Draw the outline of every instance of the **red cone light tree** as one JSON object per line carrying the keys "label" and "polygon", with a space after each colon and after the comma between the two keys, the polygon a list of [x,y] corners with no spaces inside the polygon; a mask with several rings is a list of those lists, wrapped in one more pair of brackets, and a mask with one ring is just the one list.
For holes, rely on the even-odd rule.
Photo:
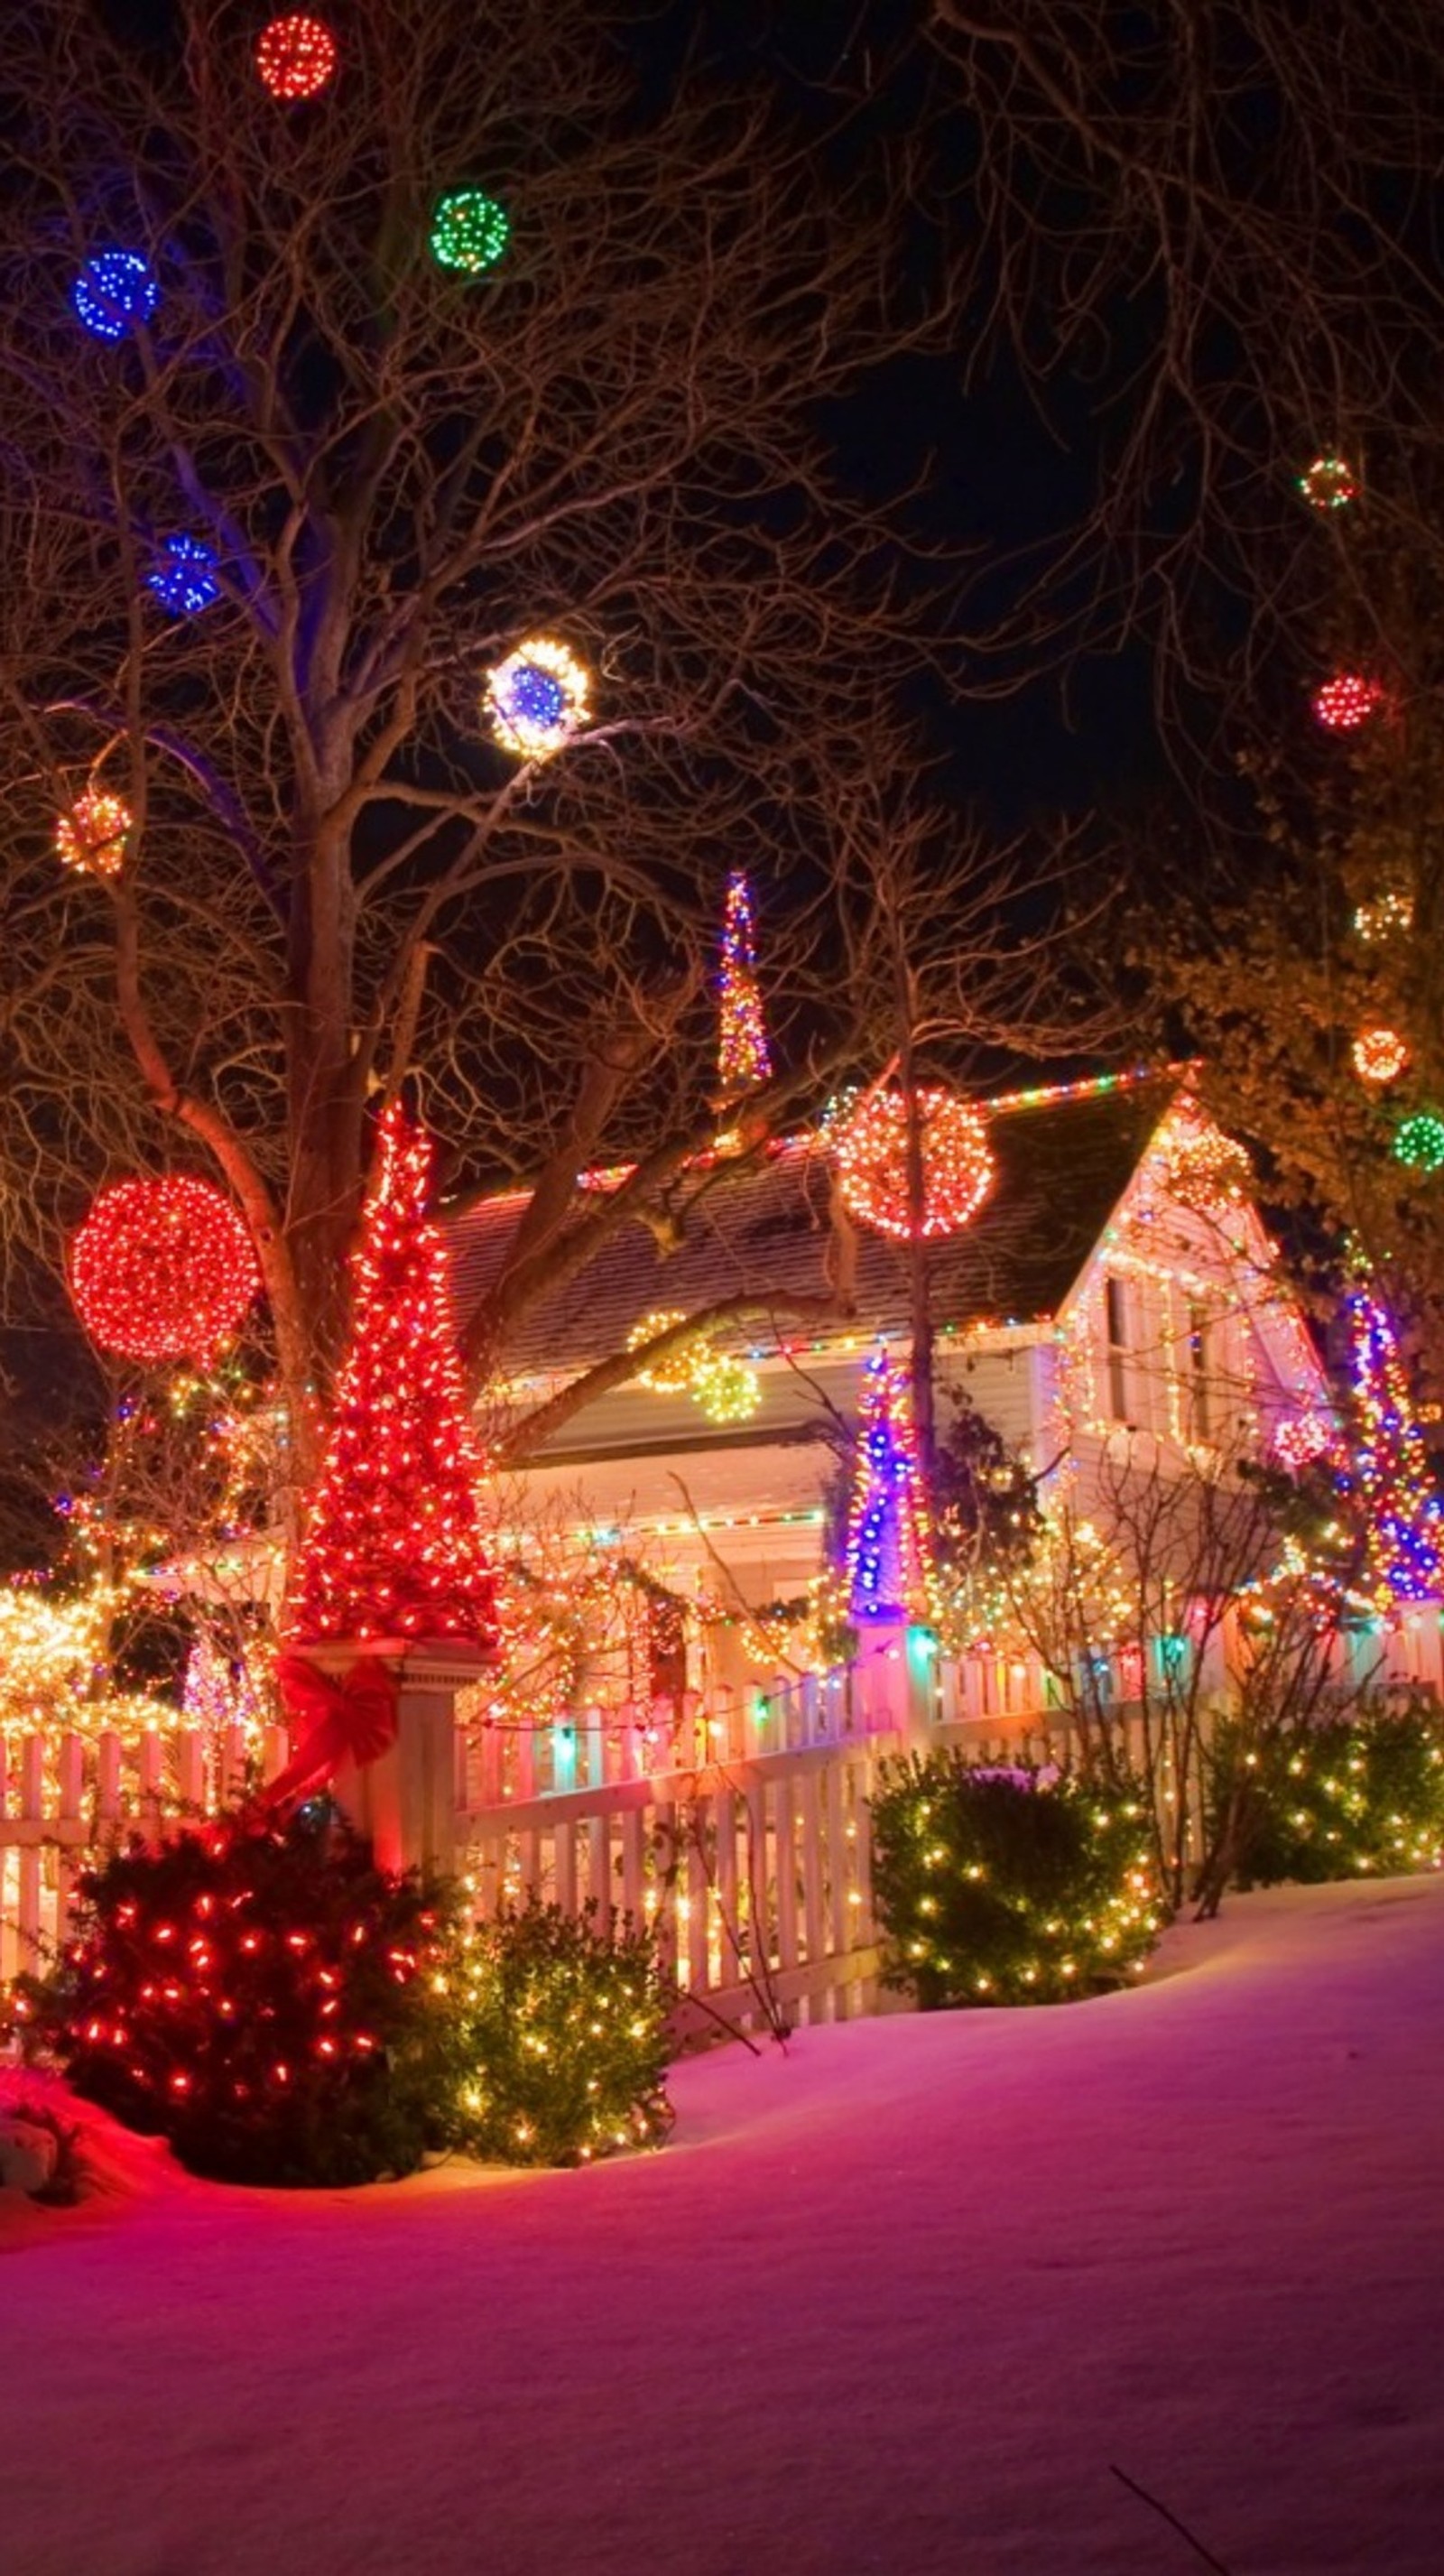
{"label": "red cone light tree", "polygon": [[379,1122],[380,1161],[352,1266],[352,1341],[338,1387],[325,1464],[311,1507],[287,1622],[293,1642],[401,1637],[491,1643],[495,1633],[493,1580],[483,1551],[477,1510],[481,1463],[473,1441],[447,1294],[441,1236],[427,1215],[433,1153],[431,1138],[392,1103]]}

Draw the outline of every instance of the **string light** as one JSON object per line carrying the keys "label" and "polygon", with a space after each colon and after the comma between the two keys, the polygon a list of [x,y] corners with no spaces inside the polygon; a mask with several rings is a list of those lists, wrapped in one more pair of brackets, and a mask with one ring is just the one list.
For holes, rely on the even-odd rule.
{"label": "string light", "polygon": [[480,274],[497,263],[504,251],[511,231],[508,215],[498,201],[475,189],[447,193],[436,204],[429,243],[434,257],[440,266],[471,275]]}
{"label": "string light", "polygon": [[865,1363],[854,1452],[853,1486],[846,1547],[850,1607],[854,1618],[903,1617],[920,1603],[926,1587],[929,1555],[925,1500],[906,1380],[882,1347]]}
{"label": "string light", "polygon": [[167,614],[175,618],[202,612],[222,597],[217,554],[208,544],[182,532],[162,540],[156,567],[145,576],[146,584]]}
{"label": "string light", "polygon": [[1253,1175],[1245,1148],[1210,1125],[1180,1131],[1168,1157],[1164,1184],[1169,1197],[1196,1213],[1217,1219],[1224,1210],[1236,1208],[1248,1195]]}
{"label": "string light", "polygon": [[508,749],[534,759],[545,758],[564,747],[586,724],[590,711],[590,681],[588,673],[563,643],[543,637],[528,639],[489,673],[482,706],[497,739]]}
{"label": "string light", "polygon": [[262,30],[255,47],[256,70],[264,86],[278,101],[299,102],[314,98],[330,83],[337,66],[337,45],[331,30],[316,17],[298,13],[275,18]]}
{"label": "string light", "polygon": [[[686,1392],[692,1382],[698,1359],[697,1342],[682,1341],[637,1372],[637,1382],[649,1391],[668,1395]],[[657,1310],[641,1319],[628,1334],[627,1349],[635,1352],[663,1334],[686,1322],[685,1310]]]}
{"label": "string light", "polygon": [[1332,1426],[1321,1414],[1310,1411],[1281,1419],[1273,1430],[1272,1445],[1276,1457],[1289,1473],[1298,1475],[1327,1455],[1333,1445],[1334,1435]]}
{"label": "string light", "polygon": [[983,1202],[994,1182],[995,1167],[983,1115],[946,1089],[925,1087],[914,1094],[923,1170],[922,1210],[914,1211],[909,1183],[909,1103],[903,1090],[882,1088],[869,1093],[856,1108],[844,1101],[826,1122],[838,1169],[840,1191],[849,1212],[878,1231],[902,1240],[931,1239],[961,1231]]}
{"label": "string light", "polygon": [[1333,511],[1346,506],[1358,496],[1358,483],[1347,461],[1336,454],[1324,453],[1315,458],[1297,479],[1297,488],[1306,502],[1319,511]]}
{"label": "string light", "polygon": [[92,787],[83,792],[72,807],[57,819],[54,844],[57,856],[68,867],[105,876],[118,875],[125,858],[127,838],[134,822],[130,810],[119,797]]}
{"label": "string light", "polygon": [[1428,1110],[1412,1114],[1401,1123],[1394,1137],[1393,1152],[1396,1159],[1409,1168],[1432,1174],[1444,1165],[1444,1118]]}
{"label": "string light", "polygon": [[[1393,1323],[1382,1303],[1362,1286],[1346,1299],[1353,1391],[1359,1427],[1351,1461],[1343,1483],[1359,1499],[1365,1519],[1368,1579],[1377,1601],[1426,1598],[1438,1592],[1444,1579],[1440,1545],[1441,1506],[1430,1475],[1424,1445],[1411,1408],[1407,1376]],[[1444,1160],[1444,1124],[1439,1123],[1439,1159]]]}
{"label": "string light", "polygon": [[159,283],[149,261],[139,252],[112,248],[87,259],[71,289],[72,306],[83,327],[94,336],[113,343],[152,318],[159,301]]}
{"label": "string light", "polygon": [[490,1645],[495,1637],[495,1586],[482,1543],[478,1496],[481,1474],[447,1293],[445,1247],[429,1211],[433,1141],[392,1101],[378,1122],[379,1164],[351,1267],[353,1333],[336,1395],[325,1465],[312,1503],[286,1626],[296,1640],[454,1637]]}
{"label": "string light", "polygon": [[720,1425],[742,1422],[756,1413],[761,1403],[761,1384],[757,1371],[745,1362],[726,1354],[713,1352],[694,1368],[690,1390],[699,1407],[712,1422]]}
{"label": "string light", "polygon": [[1313,716],[1323,729],[1334,732],[1356,730],[1367,722],[1385,702],[1386,692],[1380,683],[1362,674],[1347,672],[1334,675],[1316,691],[1311,702]]}
{"label": "string light", "polygon": [[236,1328],[260,1289],[260,1274],[250,1236],[238,1212],[220,1190],[199,1176],[179,1174],[116,1183],[99,1194],[70,1247],[69,1284],[75,1308],[96,1345],[120,1356],[148,1363],[187,1357],[204,1363]]}
{"label": "string light", "polygon": [[1398,1032],[1388,1027],[1377,1027],[1362,1031],[1352,1046],[1352,1059],[1360,1079],[1372,1085],[1386,1086],[1397,1080],[1407,1069],[1410,1059],[1409,1047]]}
{"label": "string light", "polygon": [[768,1082],[772,1068],[755,969],[755,935],[750,890],[745,872],[737,870],[728,879],[719,980],[720,1004],[719,1082],[722,1099],[731,1100]]}
{"label": "string light", "polygon": [[1413,898],[1406,892],[1390,888],[1373,900],[1360,904],[1353,914],[1353,928],[1364,944],[1381,944],[1394,935],[1405,935],[1412,929],[1414,913]]}

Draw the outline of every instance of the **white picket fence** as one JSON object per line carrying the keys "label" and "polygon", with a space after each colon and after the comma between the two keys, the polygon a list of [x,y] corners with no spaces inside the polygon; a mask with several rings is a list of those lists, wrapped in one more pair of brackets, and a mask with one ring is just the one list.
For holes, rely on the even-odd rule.
{"label": "white picket fence", "polygon": [[[238,1792],[246,1776],[249,1749],[241,1729],[222,1734],[179,1727],[126,1739],[108,1731],[91,1740],[70,1732],[52,1740],[34,1733],[0,1743],[0,1983],[52,1956],[64,1936],[69,1895],[79,1869],[133,1830],[152,1837],[167,1823],[213,1812]],[[262,1777],[274,1777],[286,1760],[287,1736],[280,1728],[268,1731],[261,1754]]]}

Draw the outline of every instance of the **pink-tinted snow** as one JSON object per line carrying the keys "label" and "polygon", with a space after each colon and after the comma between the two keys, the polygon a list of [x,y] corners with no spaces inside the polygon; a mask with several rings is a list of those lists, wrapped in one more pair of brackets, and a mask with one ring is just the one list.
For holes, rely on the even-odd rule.
{"label": "pink-tinted snow", "polygon": [[717,2576],[964,2576],[1190,2576],[1198,2553],[1108,2473],[1114,2462],[1168,2504],[1232,2576],[1439,2575],[1444,2543],[1444,1880],[1275,1892],[1232,1903],[1220,1925],[1173,1932],[1148,1985],[1098,2002],[1024,2013],[890,2017],[802,2034],[785,2056],[732,2049],[675,2070],[678,2133],[665,2155],[572,2174],[508,2175],[446,2169],[397,2188],[299,2198],[218,2190],[179,2177],[160,2151],[99,2127],[110,2190],[68,2214],[9,2207],[0,2285],[0,2570],[6,2576]]}

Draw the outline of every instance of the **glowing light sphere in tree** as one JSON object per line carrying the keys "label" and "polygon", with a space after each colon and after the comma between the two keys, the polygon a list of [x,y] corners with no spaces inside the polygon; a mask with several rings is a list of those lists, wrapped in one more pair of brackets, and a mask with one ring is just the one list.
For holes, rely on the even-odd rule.
{"label": "glowing light sphere in tree", "polygon": [[1334,675],[1316,691],[1311,702],[1313,716],[1322,729],[1333,732],[1355,731],[1370,720],[1385,703],[1386,693],[1380,682],[1361,674],[1347,672]]}
{"label": "glowing light sphere in tree", "polygon": [[222,597],[217,555],[209,545],[183,532],[162,541],[156,566],[145,578],[148,587],[167,614],[175,618],[200,613]]}
{"label": "glowing light sphere in tree", "polygon": [[1306,502],[1319,511],[1334,511],[1346,506],[1358,496],[1358,482],[1346,460],[1337,454],[1326,453],[1318,456],[1297,479],[1297,488]]}
{"label": "glowing light sphere in tree", "polygon": [[[683,1340],[637,1373],[637,1382],[650,1391],[665,1394],[682,1393],[691,1387],[699,1363],[699,1348],[697,1340]],[[685,1310],[658,1310],[642,1318],[629,1334],[627,1346],[630,1351],[639,1350],[652,1340],[686,1320]]]}
{"label": "glowing light sphere in tree", "polygon": [[1327,1455],[1332,1447],[1334,1435],[1330,1424],[1318,1413],[1306,1412],[1279,1420],[1273,1433],[1272,1444],[1275,1456],[1290,1474],[1298,1475]]}
{"label": "glowing light sphere in tree", "polygon": [[566,646],[546,637],[527,640],[489,673],[483,705],[495,736],[510,750],[532,759],[545,758],[564,747],[584,727],[590,712],[590,677]]}
{"label": "glowing light sphere in tree", "polygon": [[1413,926],[1414,908],[1412,895],[1397,889],[1387,889],[1379,896],[1356,907],[1353,917],[1353,927],[1358,937],[1367,945],[1379,945],[1396,935],[1405,936]]}
{"label": "glowing light sphere in tree", "polygon": [[148,260],[139,252],[111,248],[87,260],[71,288],[71,302],[77,318],[89,333],[106,341],[118,342],[152,317],[159,302],[159,282]]}
{"label": "glowing light sphere in tree", "polygon": [[1394,1157],[1410,1169],[1432,1174],[1444,1165],[1444,1118],[1431,1111],[1420,1111],[1406,1118],[1396,1132],[1393,1145]]}
{"label": "glowing light sphere in tree", "polygon": [[329,85],[337,66],[337,45],[332,33],[322,20],[297,12],[274,19],[260,32],[255,51],[256,69],[263,84],[272,96],[283,102],[302,102],[318,96]]}
{"label": "glowing light sphere in tree", "polygon": [[133,817],[120,797],[91,787],[82,793],[73,806],[59,816],[55,830],[55,851],[64,865],[92,874],[114,876],[121,870]]}
{"label": "glowing light sphere in tree", "polygon": [[694,1366],[690,1392],[705,1415],[713,1422],[720,1425],[744,1422],[757,1412],[761,1401],[761,1384],[758,1372],[745,1361],[713,1351]]}
{"label": "glowing light sphere in tree", "polygon": [[1181,1136],[1167,1156],[1166,1193],[1177,1203],[1206,1218],[1216,1218],[1227,1208],[1238,1206],[1252,1187],[1252,1169],[1245,1148],[1216,1128],[1205,1127]]}
{"label": "glowing light sphere in tree", "polygon": [[499,202],[479,190],[452,191],[441,197],[434,210],[430,240],[431,253],[441,267],[470,275],[479,275],[497,263],[504,251],[510,234],[509,216]]}
{"label": "glowing light sphere in tree", "polygon": [[100,1193],[70,1246],[69,1285],[76,1312],[96,1345],[118,1356],[149,1364],[185,1358],[205,1363],[235,1331],[261,1288],[260,1270],[243,1218],[222,1191],[198,1176],[181,1175],[117,1182]]}
{"label": "glowing light sphere in tree", "polygon": [[984,1117],[950,1091],[935,1087],[918,1089],[915,1096],[920,1133],[923,1176],[922,1206],[915,1210],[909,1185],[909,1114],[907,1096],[900,1089],[880,1089],[865,1097],[858,1107],[829,1122],[842,1197],[851,1214],[874,1229],[900,1240],[933,1239],[959,1232],[977,1212],[994,1184],[995,1168]]}
{"label": "glowing light sphere in tree", "polygon": [[1410,1059],[1409,1047],[1398,1032],[1388,1027],[1376,1027],[1362,1031],[1352,1045],[1352,1059],[1360,1079],[1373,1086],[1384,1087],[1398,1080],[1407,1069]]}

